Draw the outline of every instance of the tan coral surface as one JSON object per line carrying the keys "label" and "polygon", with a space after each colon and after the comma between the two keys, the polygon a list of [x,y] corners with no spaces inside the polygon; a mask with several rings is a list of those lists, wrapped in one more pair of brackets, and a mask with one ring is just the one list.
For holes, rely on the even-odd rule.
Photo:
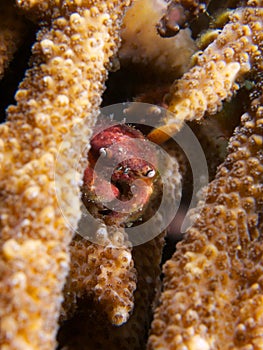
{"label": "tan coral surface", "polygon": [[[0,254],[1,288],[0,305],[1,331],[0,345],[3,350],[12,349],[51,349],[55,347],[55,338],[63,286],[69,265],[68,247],[72,234],[60,211],[60,204],[73,229],[80,216],[80,183],[83,171],[74,169],[74,159],[79,159],[82,146],[88,142],[100,102],[110,58],[115,52],[119,41],[117,32],[124,9],[129,2],[98,1],[96,5],[90,8],[78,8],[76,3],[70,2],[75,11],[53,20],[51,30],[43,29],[38,36],[38,40],[33,49],[35,55],[34,66],[29,70],[16,95],[17,105],[8,107],[8,121],[0,126],[0,156],[1,162],[0,175],[1,247]],[[60,150],[60,156],[56,163],[58,147],[68,131],[69,137]],[[56,168],[56,189],[54,178],[54,169]],[[55,189],[60,199],[58,204]],[[67,0],[59,5],[67,5]]]}
{"label": "tan coral surface", "polygon": [[[112,324],[120,325],[126,322],[133,307],[133,293],[136,288],[137,275],[135,270],[131,252],[131,248],[127,248],[123,246],[117,247],[110,241],[102,245],[93,243],[77,234],[70,246],[71,265],[67,283],[64,289],[65,300],[64,304],[63,316],[67,318],[74,312],[77,306],[77,299],[86,298],[92,298],[101,305]],[[112,227],[111,230],[125,238],[125,234],[123,228]],[[103,225],[98,230],[103,236],[108,235],[109,228]]]}
{"label": "tan coral surface", "polygon": [[[263,170],[262,152],[263,146],[263,100],[262,96],[252,102],[251,112],[244,114],[241,119],[241,126],[236,129],[234,135],[230,140],[229,153],[224,163],[219,167],[215,180],[208,186],[206,203],[197,221],[187,234],[184,240],[177,245],[177,250],[171,260],[167,261],[164,267],[164,290],[160,299],[160,305],[156,310],[148,345],[148,349],[178,349],[200,350],[219,349],[223,350],[246,349],[262,349],[263,310],[262,306],[263,296],[263,266],[262,262],[263,254],[262,238]],[[260,88],[262,93],[262,83]]]}
{"label": "tan coral surface", "polygon": [[[17,105],[8,108],[8,122],[0,126],[0,228],[1,232],[0,255],[0,345],[3,350],[54,349],[58,318],[63,297],[62,289],[69,269],[69,246],[80,215],[80,185],[86,157],[81,148],[88,142],[97,114],[111,57],[116,53],[119,42],[118,30],[124,10],[131,1],[103,0],[16,0],[17,5],[25,11],[30,19],[43,20],[46,26],[41,31],[34,49],[33,67],[27,74],[16,95]],[[172,258],[165,265],[165,288],[157,308],[148,349],[207,350],[258,350],[263,348],[262,333],[263,325],[262,318],[263,289],[262,276],[262,191],[263,107],[256,94],[250,111],[242,116],[242,123],[231,140],[228,156],[208,189],[208,201],[200,217]],[[101,247],[76,237],[71,246],[71,271],[65,291],[65,313],[77,310],[76,298],[88,298],[87,306],[77,312],[83,312],[80,324],[65,322],[72,327],[64,349],[110,349],[141,350],[144,346],[154,295],[159,286],[159,264],[164,240],[161,236],[141,246],[116,250],[109,246]],[[263,0],[241,1],[243,6],[235,10],[217,39],[200,54],[195,55],[196,65],[172,86],[169,109],[175,112],[175,118],[164,120],[170,132],[177,131],[185,120],[201,119],[207,113],[215,113],[226,99],[231,98],[242,85],[253,65],[262,57]],[[152,39],[156,32],[146,33],[148,15],[157,22],[157,13],[150,7],[141,7],[129,23],[132,34],[128,33],[126,47],[129,53],[125,60],[152,65],[159,75],[161,69],[172,76],[185,70],[193,43],[188,34],[174,46],[162,44],[167,40]],[[157,130],[149,137],[161,144],[163,135]],[[169,170],[172,181],[168,181],[172,192],[178,173]],[[134,308],[133,301],[136,275],[134,266],[138,273]],[[123,230],[117,229],[121,241],[126,239]],[[127,320],[133,309],[133,313],[126,323],[116,327]],[[158,217],[155,226],[161,226]],[[66,218],[73,231],[67,227]],[[154,0],[154,4],[166,2]]]}
{"label": "tan coral surface", "polygon": [[169,132],[177,132],[185,120],[197,120],[202,118],[205,113],[213,114],[217,112],[222,106],[223,101],[232,97],[234,93],[238,90],[245,74],[249,72],[253,63],[258,61],[262,54],[261,47],[263,39],[263,8],[250,8],[248,7],[235,10],[230,19],[230,23],[226,24],[224,28],[215,41],[206,48],[204,52],[196,53],[197,64],[191,69],[180,79],[174,83],[169,94],[169,110],[174,113],[174,118],[169,117],[164,120],[164,126],[159,130],[153,132],[148,137],[154,141],[161,140],[163,136],[161,130]]}
{"label": "tan coral surface", "polygon": [[[108,321],[100,307],[82,306],[78,316],[74,318],[61,330],[60,338],[63,339],[59,342],[68,350],[92,350],[96,349],[101,350],[105,349],[118,350],[140,350],[144,349],[148,330],[151,319],[154,300],[157,291],[160,287],[160,263],[163,245],[164,245],[164,235],[162,234],[152,240],[141,245],[134,247],[132,251],[132,256],[138,275],[137,287],[135,294],[135,306],[131,316],[127,322],[118,327],[114,326]],[[79,272],[84,277],[83,270]],[[73,331],[75,326],[78,332]]]}

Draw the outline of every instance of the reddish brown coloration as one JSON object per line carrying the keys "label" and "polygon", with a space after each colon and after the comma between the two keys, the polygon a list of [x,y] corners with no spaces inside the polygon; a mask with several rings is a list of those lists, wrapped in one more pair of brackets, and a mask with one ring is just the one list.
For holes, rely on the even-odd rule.
{"label": "reddish brown coloration", "polygon": [[[91,140],[91,148],[88,154],[89,164],[84,173],[83,201],[88,210],[96,217],[102,218],[108,224],[129,225],[140,218],[147,208],[149,201],[152,196],[154,189],[159,177],[154,166],[146,160],[155,158],[147,140],[141,132],[130,126],[123,124],[118,124],[109,127],[98,133]],[[97,165],[101,156],[103,159],[103,169],[97,173]],[[139,138],[140,142],[134,140]]]}
{"label": "reddish brown coloration", "polygon": [[176,35],[181,29],[186,28],[191,21],[198,17],[200,13],[204,12],[206,8],[210,1],[208,0],[201,1],[195,0],[172,0],[168,6],[165,15],[161,19],[157,25],[157,29],[160,36],[165,37],[171,37]]}

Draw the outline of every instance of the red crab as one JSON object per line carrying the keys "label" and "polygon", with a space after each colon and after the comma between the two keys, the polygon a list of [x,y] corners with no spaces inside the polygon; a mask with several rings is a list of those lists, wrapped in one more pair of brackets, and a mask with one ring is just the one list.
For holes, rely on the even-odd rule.
{"label": "red crab", "polygon": [[[152,163],[156,164],[155,154],[149,142],[140,131],[131,126],[124,124],[119,124],[110,126],[95,134],[91,140],[91,148],[88,154],[89,164],[84,173],[84,181],[82,191],[82,199],[86,207],[92,215],[103,219],[106,224],[111,225],[131,226],[137,221],[142,220],[142,217],[148,207],[160,177],[155,167]],[[148,160],[152,160],[151,164]]]}

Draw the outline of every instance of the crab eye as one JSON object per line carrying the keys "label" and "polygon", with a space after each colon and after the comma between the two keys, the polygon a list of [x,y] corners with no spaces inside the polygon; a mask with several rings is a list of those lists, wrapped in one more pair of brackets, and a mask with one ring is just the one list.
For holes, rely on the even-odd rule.
{"label": "crab eye", "polygon": [[99,152],[102,157],[106,157],[107,155],[107,153],[106,148],[103,147],[99,149]]}
{"label": "crab eye", "polygon": [[154,177],[156,173],[154,169],[151,169],[147,171],[145,175],[146,177],[150,178]]}

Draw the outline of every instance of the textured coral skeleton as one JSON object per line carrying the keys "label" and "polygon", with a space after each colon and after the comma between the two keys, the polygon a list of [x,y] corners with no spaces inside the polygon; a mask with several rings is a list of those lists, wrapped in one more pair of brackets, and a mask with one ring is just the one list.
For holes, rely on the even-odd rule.
{"label": "textured coral skeleton", "polygon": [[[0,125],[0,186],[1,242],[0,261],[1,281],[0,311],[1,327],[0,344],[3,349],[55,349],[59,317],[65,321],[76,313],[80,319],[67,320],[59,335],[59,342],[64,349],[143,349],[146,345],[153,309],[157,304],[148,342],[148,349],[206,350],[211,349],[262,349],[262,227],[263,121],[262,74],[263,2],[259,0],[235,1],[227,22],[212,43],[191,58],[196,47],[189,30],[181,29],[191,24],[205,8],[200,1],[172,1],[164,20],[170,25],[168,35],[177,33],[174,38],[156,40],[154,50],[149,39],[155,35],[158,13],[155,7],[159,1],[138,0],[126,19],[123,31],[124,44],[120,52],[120,62],[124,65],[134,64],[151,65],[157,75],[168,74],[173,79],[186,72],[183,76],[175,81],[163,103],[174,116],[160,121],[160,128],[154,130],[147,136],[159,145],[168,139],[164,131],[177,132],[185,121],[203,121],[204,116],[211,116],[221,109],[225,100],[231,100],[249,81],[252,85],[251,103],[241,118],[241,123],[230,140],[227,157],[217,171],[216,178],[207,187],[207,200],[199,218],[178,246],[174,255],[164,266],[163,291],[160,295],[160,265],[164,233],[153,240],[135,248],[124,246],[129,241],[122,227],[113,227],[110,231],[102,222],[98,233],[104,231],[105,246],[94,244],[74,234],[67,226],[61,214],[56,197],[53,167],[56,166],[56,190],[72,227],[76,229],[80,214],[80,185],[87,158],[80,151],[90,138],[95,123],[108,69],[117,67],[116,60],[111,64],[120,42],[120,27],[124,12],[130,1],[83,1],[17,0],[17,5],[32,19],[42,25],[33,49],[33,68],[29,69],[16,95],[17,105],[8,107],[6,124]],[[171,193],[179,182],[178,164],[175,159],[172,168]],[[82,155],[76,181],[72,184],[74,158],[78,158]],[[68,143],[62,143],[60,156],[56,162],[57,148],[68,131],[70,136]],[[4,46],[0,59],[10,60],[12,54]],[[135,27],[148,12],[151,21],[146,21],[145,27]],[[174,8],[181,22],[174,23]],[[159,18],[165,15],[162,4]]]}
{"label": "textured coral skeleton", "polygon": [[[144,348],[147,335],[151,320],[151,312],[152,306],[156,301],[156,290],[160,289],[160,268],[161,254],[164,243],[163,234],[155,239],[141,245],[135,247],[132,251],[132,255],[138,276],[135,294],[134,292],[135,307],[132,314],[129,319],[124,325],[117,327],[113,325],[104,316],[103,312],[94,312],[94,306],[87,303],[82,307],[82,312],[79,316],[80,319],[74,319],[68,323],[62,333],[60,343],[67,349],[85,350],[102,349],[110,348],[116,350],[120,348],[124,350],[134,349],[139,350]],[[83,276],[82,272],[75,268],[75,271]],[[88,244],[83,240],[81,244]],[[76,323],[81,326],[76,327]],[[77,254],[80,254],[79,249]]]}
{"label": "textured coral skeleton", "polygon": [[262,349],[262,338],[260,334],[262,327],[262,227],[262,209],[263,197],[262,186],[263,174],[262,153],[263,145],[262,120],[263,113],[262,80],[257,91],[261,96],[252,101],[251,111],[244,114],[241,119],[241,126],[236,129],[234,135],[230,140],[227,158],[219,168],[215,179],[208,187],[207,191],[206,204],[194,226],[188,231],[184,240],[177,245],[177,250],[171,260],[167,261],[164,267],[164,290],[160,299],[160,304],[156,310],[148,348],[153,349],[163,348],[167,349],[178,348],[185,346],[191,349],[251,349]]}
{"label": "textured coral skeleton", "polygon": [[240,88],[240,83],[245,75],[251,68],[251,64],[259,60],[261,55],[262,35],[262,26],[263,8],[245,8],[236,9],[230,17],[230,22],[226,24],[224,28],[215,41],[208,46],[204,52],[198,52],[196,65],[186,73],[171,88],[168,98],[169,110],[174,113],[174,120],[170,118],[164,121],[164,126],[153,131],[150,139],[160,141],[161,135],[161,131],[170,130],[177,132],[180,127],[179,122],[189,120],[198,120],[202,118],[205,113],[212,114],[216,113],[222,106],[223,101],[231,98],[236,91]]}
{"label": "textured coral skeleton", "polygon": [[[74,229],[80,216],[80,190],[81,170],[73,184],[71,180],[74,157],[79,157],[84,140],[88,140],[95,121],[106,76],[106,70],[110,65],[110,58],[115,53],[119,42],[118,33],[121,18],[128,2],[115,3],[104,1],[91,4],[83,2],[71,3],[72,9],[65,1],[60,4],[61,8],[48,6],[53,16],[51,30],[44,28],[38,33],[38,40],[33,49],[35,56],[35,62],[32,69],[28,71],[16,94],[17,105],[8,107],[8,121],[1,125],[1,295],[0,303],[1,314],[1,349],[54,349],[60,305],[62,300],[62,290],[69,267],[69,256],[68,247],[73,234],[64,221],[57,202],[54,184],[54,168],[58,147],[65,133],[70,130],[71,139],[60,152],[61,158],[56,164],[57,190],[64,205],[64,209]],[[64,17],[57,16],[64,13]]]}

